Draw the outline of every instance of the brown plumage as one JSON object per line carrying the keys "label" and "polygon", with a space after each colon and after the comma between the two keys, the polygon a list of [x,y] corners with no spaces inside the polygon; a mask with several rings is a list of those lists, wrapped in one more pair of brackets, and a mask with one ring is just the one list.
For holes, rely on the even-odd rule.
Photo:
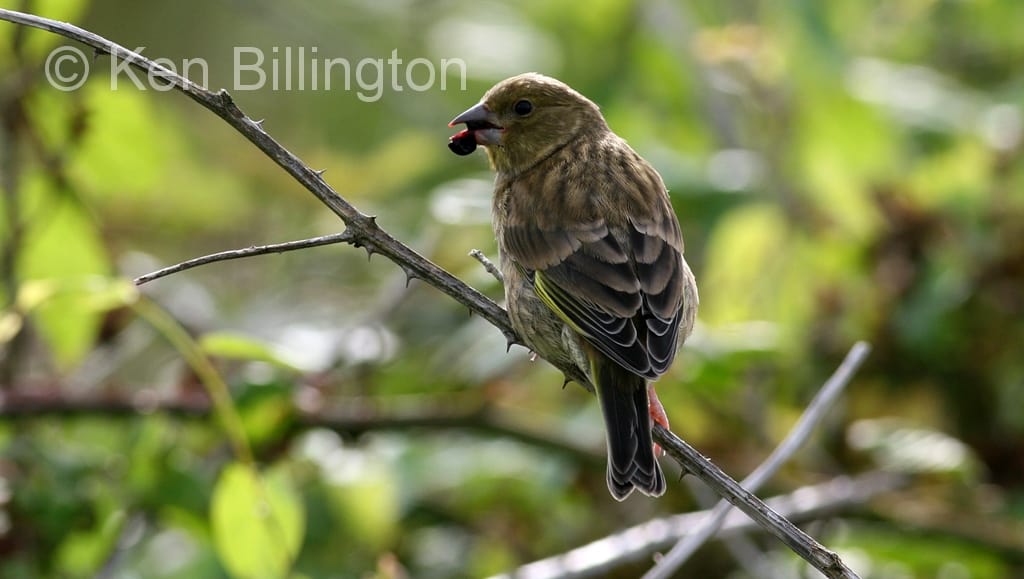
{"label": "brown plumage", "polygon": [[692,330],[698,299],[694,278],[682,256],[683,243],[678,222],[658,172],[609,129],[596,104],[558,80],[532,73],[505,79],[487,92],[479,104],[454,119],[451,124],[466,123],[467,129],[452,137],[452,150],[463,155],[471,152],[474,144],[484,145],[496,174],[493,217],[511,322],[530,348],[549,361],[576,365],[589,379],[599,398],[606,425],[609,454],[608,487],[615,499],[622,500],[635,488],[650,496],[660,496],[665,490],[665,480],[652,448],[650,415],[664,422],[664,413],[648,383],[669,369],[679,344]]}

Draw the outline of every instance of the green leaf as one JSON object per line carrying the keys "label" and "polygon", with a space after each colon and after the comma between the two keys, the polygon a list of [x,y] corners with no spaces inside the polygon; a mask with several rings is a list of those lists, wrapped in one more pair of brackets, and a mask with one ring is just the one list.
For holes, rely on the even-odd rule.
{"label": "green leaf", "polygon": [[21,329],[23,325],[23,319],[21,315],[16,312],[8,310],[0,313],[0,344],[3,344],[11,340]]}
{"label": "green leaf", "polygon": [[877,225],[870,198],[863,193],[871,184],[896,173],[895,162],[899,157],[899,151],[895,149],[894,129],[880,112],[841,93],[817,92],[813,98],[806,98],[799,121],[798,144],[793,151],[798,156],[799,178],[805,181],[807,191],[813,192],[810,200],[845,232],[856,235],[864,235],[871,232]]}
{"label": "green leaf", "polygon": [[269,344],[243,334],[224,331],[207,333],[199,341],[200,346],[208,355],[224,358],[267,362],[283,368],[299,372],[297,368],[286,361],[275,352]]}
{"label": "green leaf", "polygon": [[58,566],[63,570],[78,576],[85,576],[94,574],[103,564],[117,540],[125,521],[125,515],[123,511],[114,511],[101,523],[90,529],[77,529],[69,533],[58,549],[56,557]]}
{"label": "green leaf", "polygon": [[[96,314],[133,303],[138,297],[138,290],[131,281],[123,278],[108,278],[101,276],[82,276],[77,278],[63,279],[50,278],[26,281],[19,288],[15,301],[15,309],[0,312],[0,344],[7,342],[15,336],[23,324],[23,316],[39,309],[45,312],[51,304],[57,304],[57,311],[74,311],[83,316]],[[82,347],[87,347],[92,344],[90,339]]]}
{"label": "green leaf", "polygon": [[343,451],[348,458],[343,464],[333,466],[334,470],[329,473],[329,503],[334,514],[348,530],[352,540],[372,551],[377,551],[388,548],[399,531],[400,508],[398,486],[393,472],[381,465],[381,460],[374,460],[374,456],[347,448]]}
{"label": "green leaf", "polygon": [[296,410],[293,400],[294,388],[292,384],[282,383],[268,383],[266,384],[249,384],[240,394],[237,399],[237,404],[246,435],[251,444],[258,447],[265,444],[279,444],[282,437],[293,424]]}
{"label": "green leaf", "polygon": [[280,470],[263,476],[252,467],[236,462],[224,468],[214,490],[211,509],[212,525],[217,554],[232,577],[256,579],[286,577],[301,545],[304,533],[305,515],[302,504],[285,472]]}
{"label": "green leaf", "polygon": [[741,322],[768,317],[767,305],[774,302],[774,285],[765,284],[766,280],[779,278],[787,267],[786,250],[791,241],[785,217],[776,207],[766,204],[751,204],[734,211],[722,220],[708,242],[706,268],[702,281],[701,293],[715,298],[702,300],[701,316],[704,321],[714,324]]}
{"label": "green leaf", "polygon": [[152,99],[152,92],[135,91],[131,79],[121,75],[117,81],[117,90],[111,90],[110,82],[88,82],[81,91],[89,114],[88,129],[68,159],[68,173],[85,198],[107,219],[113,222],[128,222],[141,229],[158,228],[164,234],[176,232],[192,236],[195,231],[219,227],[225,213],[242,211],[237,218],[247,220],[245,200],[250,200],[236,173],[207,165],[202,155],[187,138],[180,123],[171,116],[163,115]]}
{"label": "green leaf", "polygon": [[[75,365],[91,348],[100,320],[97,306],[130,299],[123,285],[108,287],[104,277],[111,271],[111,264],[96,227],[80,205],[62,200],[52,204],[54,197],[40,177],[25,186],[30,197],[46,200],[41,204],[48,214],[48,218],[35,221],[26,236],[19,260],[19,279],[24,284],[29,284],[25,295],[19,295],[19,301],[27,299],[34,308],[32,316],[40,332],[52,349],[58,365],[64,369]],[[77,285],[85,292],[63,291]],[[31,286],[32,280],[41,281],[41,285]]]}
{"label": "green leaf", "polygon": [[[72,22],[79,20],[81,14],[88,6],[88,2],[81,0],[37,0],[32,3],[30,11],[34,14],[61,21]],[[25,52],[35,58],[43,59],[49,53],[50,49],[63,41],[60,36],[39,29],[29,29],[26,31]],[[85,49],[87,55],[92,49]],[[10,25],[5,27],[14,30]]]}
{"label": "green leaf", "polygon": [[19,288],[15,303],[19,310],[27,313],[43,305],[48,301],[58,296],[71,296],[78,300],[83,309],[100,312],[132,304],[138,297],[138,291],[133,282],[125,278],[112,278],[95,275],[86,275],[67,279],[50,278],[26,281]]}
{"label": "green leaf", "polygon": [[131,80],[121,78],[118,84],[127,87],[122,90],[111,90],[108,82],[89,83],[83,90],[90,116],[89,130],[85,134],[69,165],[69,172],[85,191],[94,191],[95,196],[112,195],[122,200],[146,195],[165,175],[167,162],[177,140],[177,133],[159,133],[154,126],[159,118],[154,110],[146,93],[130,90]]}

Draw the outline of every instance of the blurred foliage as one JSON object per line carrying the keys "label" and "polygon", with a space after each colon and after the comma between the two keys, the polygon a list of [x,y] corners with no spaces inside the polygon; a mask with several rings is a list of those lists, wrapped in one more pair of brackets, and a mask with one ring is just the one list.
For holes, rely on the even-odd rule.
{"label": "blurred foliage", "polygon": [[[1024,3],[1014,0],[656,1],[524,2],[415,1],[173,2],[18,0],[9,7],[75,23],[155,59],[207,59],[209,88],[233,87],[233,47],[253,47],[282,60],[285,47],[317,47],[319,58],[374,59],[463,59],[465,87],[456,68],[421,92],[400,75],[379,90],[338,79],[332,90],[233,90],[239,105],[346,197],[393,234],[497,300],[502,290],[466,252],[495,253],[489,225],[490,178],[482,154],[460,159],[446,151],[447,121],[503,77],[532,69],[562,78],[601,105],[612,127],[660,170],[670,189],[701,291],[699,327],[658,389],[677,432],[739,478],[770,452],[853,341],[867,339],[875,350],[827,426],[768,489],[779,493],[835,475],[884,467],[914,475],[914,487],[835,518],[815,532],[869,578],[992,578],[1024,575],[1024,110]],[[107,56],[91,60],[91,77],[78,91],[55,91],[44,76],[46,55],[66,41],[51,34],[0,24],[0,577],[474,577],[500,572],[657,516],[698,508],[678,486],[661,499],[613,503],[604,489],[603,436],[596,402],[519,348],[507,354],[500,333],[389,263],[349,247],[329,247],[205,266],[145,285],[143,300],[187,329],[230,386],[239,425],[227,425],[256,455],[250,463],[223,429],[225,413],[207,413],[209,377],[196,374],[168,330],[148,323],[123,280],[200,254],[337,232],[343,225],[240,136],[180,94],[135,87],[125,73],[112,77]],[[719,546],[711,545],[684,567],[680,576],[745,576]],[[782,576],[796,576],[795,558],[773,540],[758,537]],[[13,400],[39,401],[37,410],[11,414]],[[617,576],[637,576],[643,567],[626,566]]]}

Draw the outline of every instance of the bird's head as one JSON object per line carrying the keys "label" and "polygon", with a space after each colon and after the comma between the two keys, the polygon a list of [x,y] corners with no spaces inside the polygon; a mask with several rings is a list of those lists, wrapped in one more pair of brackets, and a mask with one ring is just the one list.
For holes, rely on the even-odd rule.
{"label": "bird's head", "polygon": [[535,73],[526,73],[503,80],[487,91],[479,103],[456,117],[448,125],[466,124],[466,129],[451,137],[449,147],[458,154],[470,154],[477,144],[484,146],[494,168],[500,172],[516,172],[523,171],[574,139],[586,130],[601,130],[607,128],[598,108],[594,103],[561,81]]}

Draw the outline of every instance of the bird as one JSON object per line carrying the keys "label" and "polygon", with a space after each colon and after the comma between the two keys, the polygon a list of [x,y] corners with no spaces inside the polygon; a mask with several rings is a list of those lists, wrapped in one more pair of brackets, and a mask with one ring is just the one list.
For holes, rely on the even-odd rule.
{"label": "bird", "polygon": [[574,366],[586,380],[585,389],[596,391],[605,424],[608,458],[606,482],[613,499],[623,501],[635,490],[652,497],[664,495],[666,484],[652,437],[652,421],[668,427],[668,418],[652,384],[671,367],[679,346],[692,332],[699,300],[695,278],[683,255],[683,237],[664,182],[658,172],[609,127],[597,105],[562,81],[536,73],[525,73],[503,80],[487,91],[478,103],[454,118],[448,126],[466,125],[449,139],[449,148],[458,155],[472,154],[477,145],[484,147],[495,174],[492,217],[510,322],[528,348],[552,364]]}

